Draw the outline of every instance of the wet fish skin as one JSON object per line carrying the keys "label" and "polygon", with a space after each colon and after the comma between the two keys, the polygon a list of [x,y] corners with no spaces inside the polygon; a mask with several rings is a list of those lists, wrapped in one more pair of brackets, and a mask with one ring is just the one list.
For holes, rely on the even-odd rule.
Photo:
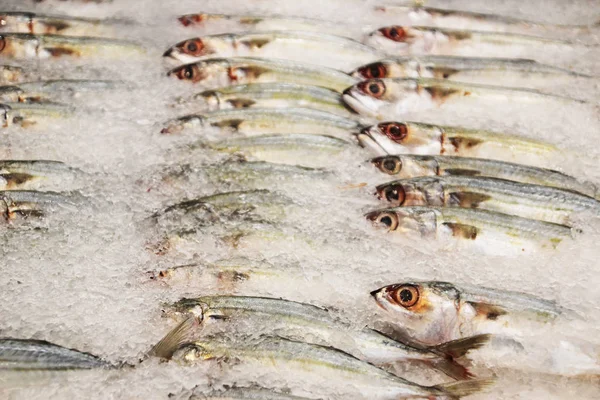
{"label": "wet fish skin", "polygon": [[596,197],[598,189],[594,184],[587,182],[580,182],[575,178],[557,171],[514,163],[485,159],[464,157],[399,154],[374,158],[370,161],[383,173],[402,179],[424,176],[457,176],[489,177],[509,180],[519,182],[554,187],[578,192],[590,197]]}
{"label": "wet fish skin", "polygon": [[252,387],[234,387],[223,390],[202,391],[197,388],[194,389],[189,397],[185,396],[190,400],[312,400],[308,398],[296,396],[286,393],[276,391],[269,389],[254,386]]}
{"label": "wet fish skin", "polygon": [[310,64],[278,59],[265,59],[249,57],[234,57],[230,58],[213,58],[177,67],[171,70],[167,75],[174,78],[196,84],[200,84],[207,89],[254,83],[268,83],[272,82],[304,84],[328,88],[340,92],[359,80],[343,72],[329,68]]}
{"label": "wet fish skin", "polygon": [[407,281],[385,286],[370,293],[378,304],[393,316],[398,327],[408,332],[411,337],[422,343],[431,345],[475,334],[490,333],[512,335],[520,331],[522,321],[526,320],[544,323],[550,323],[564,313],[563,309],[553,301],[544,299],[520,292],[439,281]]}
{"label": "wet fish skin", "polygon": [[527,184],[500,179],[484,177],[452,176],[440,176],[438,177],[420,177],[393,181],[377,187],[377,193],[380,198],[398,206],[424,206],[477,208],[506,213],[525,218],[530,218],[560,224],[569,224],[571,215],[578,212],[590,212],[600,214],[600,202],[594,198],[572,191],[539,185]]}
{"label": "wet fish skin", "polygon": [[110,364],[91,354],[82,352],[56,345],[45,341],[39,340],[19,339],[5,338],[0,340],[0,370],[19,370],[23,371],[42,370],[68,370],[102,368],[111,368]]}
{"label": "wet fish skin", "polygon": [[116,26],[111,26],[111,21],[105,21],[97,19],[85,18],[62,15],[47,15],[20,11],[14,12],[0,11],[0,32],[39,34],[51,34],[81,36],[90,35],[110,35],[115,33]]}
{"label": "wet fish skin", "polygon": [[385,55],[377,50],[360,42],[346,38],[317,32],[295,31],[266,31],[250,33],[208,35],[185,40],[174,45],[164,53],[164,57],[186,63],[196,62],[208,57],[273,57],[303,62],[307,56],[317,64],[336,68],[349,69],[381,58]]}
{"label": "wet fish skin", "polygon": [[60,103],[37,103],[5,102],[0,105],[0,117],[3,129],[15,125],[25,128],[36,125],[46,119],[57,119],[67,118],[73,115],[74,111],[74,107]]}
{"label": "wet fish skin", "polygon": [[58,80],[51,80],[32,82],[23,82],[17,85],[12,85],[0,86],[0,101],[11,102],[50,102],[50,98],[59,94],[68,93],[74,95],[83,92],[93,92],[103,90],[114,89],[120,87],[124,87],[124,83],[119,81],[103,80],[88,80],[66,79],[60,79]]}
{"label": "wet fish skin", "polygon": [[76,180],[78,176],[82,176],[83,172],[58,161],[44,160],[0,160],[0,190],[24,189],[40,185],[39,181],[51,180],[64,181],[64,180],[71,181]]}

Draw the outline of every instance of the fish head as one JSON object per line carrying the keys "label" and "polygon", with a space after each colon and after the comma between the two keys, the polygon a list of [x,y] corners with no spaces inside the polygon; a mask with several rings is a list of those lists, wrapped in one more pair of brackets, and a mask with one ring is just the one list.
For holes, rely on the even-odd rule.
{"label": "fish head", "polygon": [[343,93],[343,99],[352,109],[360,114],[369,116],[380,119],[384,116],[395,116],[410,112],[431,108],[431,96],[422,89],[418,80],[406,78],[387,78],[383,79],[373,79],[362,81],[347,89]]}
{"label": "fish head", "polygon": [[392,155],[383,156],[374,158],[371,161],[380,171],[386,174],[391,175],[397,175],[401,173],[403,164],[402,162],[402,158],[398,156]]}
{"label": "fish head", "polygon": [[351,76],[361,79],[380,79],[390,77],[389,74],[390,72],[386,63],[380,61],[372,63],[359,67],[350,73]]}
{"label": "fish head", "polygon": [[212,90],[208,90],[202,92],[198,94],[193,97],[195,104],[200,103],[199,105],[201,110],[212,111],[216,111],[221,109],[221,100],[218,91]]}
{"label": "fish head", "polygon": [[426,236],[434,233],[437,225],[437,216],[434,210],[428,209],[420,209],[409,207],[396,207],[388,209],[379,210],[368,213],[365,217],[377,227],[385,228],[389,231],[395,231],[404,234],[416,234],[422,236]]}
{"label": "fish head", "polygon": [[215,18],[213,17],[215,16],[203,13],[196,14],[189,14],[178,17],[178,21],[185,27],[192,26],[202,26],[206,20]]}
{"label": "fish head", "polygon": [[188,64],[175,68],[168,72],[167,76],[175,78],[195,84],[200,84],[206,87],[221,87],[231,85],[230,69],[227,61],[220,59],[210,59],[212,60],[201,61],[194,63]]}
{"label": "fish head", "polygon": [[381,111],[389,104],[389,99],[390,95],[387,90],[385,80],[381,79],[370,79],[356,84],[343,91],[343,99],[346,104],[355,111],[362,115],[372,116],[377,118],[381,115]]}
{"label": "fish head", "polygon": [[412,179],[404,179],[387,183],[376,187],[378,198],[388,201],[396,206],[443,206],[445,201],[444,198],[444,189],[443,185],[438,179],[431,177],[420,177]]}
{"label": "fish head", "polygon": [[197,115],[191,115],[178,118],[167,123],[167,126],[161,130],[161,134],[173,134],[180,133],[185,130],[203,126],[204,124],[204,117]]}
{"label": "fish head", "polygon": [[200,324],[205,320],[207,312],[210,306],[207,299],[200,297],[198,298],[184,298],[172,304],[168,308],[169,312],[177,314],[183,314],[187,316],[193,316]]}
{"label": "fish head", "polygon": [[367,44],[389,53],[392,54],[409,54],[412,46],[414,42],[422,38],[422,34],[420,30],[405,26],[394,25],[383,27],[369,34],[366,40]]}
{"label": "fish head", "polygon": [[196,37],[178,43],[167,50],[163,55],[163,57],[167,57],[182,62],[193,62],[203,57],[209,56],[217,51],[212,44],[212,40]]}
{"label": "fish head", "polygon": [[18,34],[0,34],[0,56],[19,58],[34,58],[38,57],[39,40],[34,36]]}
{"label": "fish head", "polygon": [[395,78],[416,78],[420,77],[420,64],[417,59],[410,57],[402,57],[391,60],[382,60],[362,66],[351,72],[351,75],[360,79],[372,79]]}

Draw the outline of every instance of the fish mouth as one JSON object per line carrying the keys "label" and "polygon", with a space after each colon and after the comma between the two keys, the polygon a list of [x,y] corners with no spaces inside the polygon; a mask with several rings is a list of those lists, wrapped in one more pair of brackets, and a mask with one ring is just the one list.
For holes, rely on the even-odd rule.
{"label": "fish mouth", "polygon": [[370,292],[370,295],[376,299],[377,299],[378,294],[383,290],[383,288],[379,288],[375,290]]}
{"label": "fish mouth", "polygon": [[342,93],[342,97],[343,101],[347,106],[360,115],[374,118],[379,119],[379,114],[378,116],[377,111],[370,108],[363,102],[358,98],[362,95],[360,93],[356,93],[357,91],[354,86],[344,90]]}
{"label": "fish mouth", "polygon": [[358,143],[362,148],[368,149],[373,152],[375,156],[384,156],[388,155],[387,151],[377,142],[367,129],[363,129],[360,133],[354,133]]}
{"label": "fish mouth", "polygon": [[167,49],[163,54],[163,57],[168,57],[173,58],[173,48],[171,48]]}

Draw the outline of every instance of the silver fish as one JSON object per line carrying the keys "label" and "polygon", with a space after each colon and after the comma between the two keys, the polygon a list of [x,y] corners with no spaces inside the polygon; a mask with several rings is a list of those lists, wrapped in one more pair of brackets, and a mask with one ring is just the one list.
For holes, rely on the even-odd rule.
{"label": "silver fish", "polygon": [[82,200],[77,194],[65,194],[54,192],[29,191],[25,190],[15,190],[11,191],[0,191],[0,214],[8,221],[15,219],[19,217],[26,218],[33,216],[37,217],[46,215],[50,212],[62,210],[69,211],[75,211]]}
{"label": "silver fish", "polygon": [[253,83],[262,83],[279,82],[292,83],[324,87],[340,92],[359,80],[343,72],[333,69],[310,64],[278,59],[266,59],[246,57],[236,57],[232,58],[215,58],[181,66],[173,69],[167,75],[209,88],[216,88]]}
{"label": "silver fish", "polygon": [[61,119],[71,117],[74,113],[74,108],[65,104],[57,103],[24,103],[20,102],[12,103],[0,103],[0,115],[2,127],[5,128],[15,125],[26,127],[35,126],[48,119]]}
{"label": "silver fish", "polygon": [[188,400],[312,400],[308,398],[296,396],[286,393],[264,388],[256,387],[236,387],[238,386],[222,390],[214,390],[210,391],[202,390],[198,387],[191,391],[191,393],[185,393],[185,398]]}
{"label": "silver fish", "polygon": [[38,189],[52,184],[57,187],[64,186],[64,184],[72,182],[82,175],[82,171],[71,167],[61,162],[45,160],[0,160],[0,190],[27,189]]}
{"label": "silver fish", "polygon": [[234,132],[248,136],[252,136],[260,134],[289,133],[324,132],[330,135],[345,138],[351,138],[350,133],[361,127],[357,121],[323,111],[305,108],[287,108],[283,109],[258,108],[254,109],[238,109],[217,111],[210,113],[184,116],[168,124],[166,128],[162,129],[161,133],[166,134],[178,133],[188,128],[207,128],[212,127],[220,129],[226,132]]}
{"label": "silver fish", "polygon": [[378,186],[377,191],[379,197],[397,206],[438,206],[472,208],[477,208],[506,213],[525,218],[530,218],[560,224],[570,224],[570,218],[574,213],[587,211],[596,214],[600,214],[600,201],[576,192],[545,186],[521,183],[499,179],[484,177],[450,176],[439,177],[421,177],[394,181]]}
{"label": "silver fish", "polygon": [[85,18],[60,15],[46,15],[29,12],[12,12],[0,11],[0,32],[39,34],[50,34],[80,36],[113,36],[118,28],[114,25],[114,21]]}
{"label": "silver fish", "polygon": [[196,95],[192,99],[193,104],[199,103],[201,109],[211,111],[242,108],[289,108],[300,107],[320,110],[343,116],[349,116],[354,113],[345,105],[339,92],[327,88],[291,83],[284,83],[272,82],[230,86],[212,90],[205,91]]}
{"label": "silver fish", "polygon": [[564,313],[563,309],[553,301],[520,292],[438,281],[408,281],[386,286],[371,292],[378,305],[395,317],[397,325],[400,329],[408,331],[409,336],[422,343],[430,345],[466,337],[475,334],[489,333],[511,335],[522,329],[522,321],[531,321],[545,323],[551,322]]}
{"label": "silver fish", "polygon": [[553,170],[513,163],[484,159],[448,156],[398,155],[390,155],[371,159],[372,163],[383,173],[402,179],[423,176],[447,176],[451,175],[474,176],[482,176],[503,179],[520,182],[561,188],[581,193],[591,197],[597,197],[597,187],[589,182],[580,182],[575,178]]}
{"label": "silver fish", "polygon": [[50,98],[60,94],[67,93],[74,96],[83,92],[95,92],[101,90],[113,89],[122,85],[123,82],[106,80],[83,80],[62,79],[58,80],[52,80],[33,82],[24,82],[17,85],[0,86],[0,101],[9,102],[32,102],[49,101]]}
{"label": "silver fish", "polygon": [[210,57],[257,57],[286,59],[293,61],[304,62],[308,58],[316,64],[334,68],[349,69],[374,61],[383,57],[384,53],[366,45],[348,38],[320,33],[300,31],[266,31],[264,32],[211,35],[193,38],[180,42],[170,48],[164,53],[164,57],[187,63],[195,62]]}

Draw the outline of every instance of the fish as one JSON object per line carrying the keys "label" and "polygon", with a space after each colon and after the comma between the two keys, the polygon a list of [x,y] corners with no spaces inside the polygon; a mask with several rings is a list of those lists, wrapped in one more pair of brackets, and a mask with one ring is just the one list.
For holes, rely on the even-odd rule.
{"label": "fish", "polygon": [[234,386],[223,390],[212,390],[210,391],[202,390],[198,387],[194,388],[191,392],[185,394],[185,398],[189,400],[312,400],[308,398],[296,396],[285,392],[281,392],[270,389],[255,386],[247,387]]}
{"label": "fish", "polygon": [[45,370],[74,370],[104,368],[112,368],[111,364],[94,355],[76,350],[64,347],[43,340],[4,338],[0,340],[0,370],[15,370],[22,371]]}
{"label": "fish", "polygon": [[24,82],[14,85],[0,86],[0,101],[9,102],[48,102],[53,97],[57,95],[66,93],[75,96],[83,92],[95,92],[101,90],[114,89],[123,85],[124,82],[107,80],[89,80],[67,79],[62,79],[58,80],[51,80],[32,82]]}
{"label": "fish", "polygon": [[235,359],[250,368],[267,368],[276,376],[282,377],[281,371],[292,372],[294,377],[302,374],[332,377],[329,383],[352,381],[353,390],[358,391],[357,395],[372,399],[398,399],[402,398],[455,399],[483,390],[492,384],[494,380],[472,380],[426,387],[410,382],[373,365],[360,360],[342,351],[332,348],[275,337],[260,337],[254,340],[225,340],[213,338],[206,338],[181,347],[173,357],[180,363],[193,364],[199,361],[215,359]]}
{"label": "fish", "polygon": [[342,24],[338,23],[333,23],[318,19],[306,18],[278,15],[252,15],[201,13],[183,15],[177,18],[182,25],[188,28],[200,28],[209,30],[227,27],[229,31],[238,29],[247,32],[276,31],[285,31],[289,30],[296,31],[317,32],[342,36],[349,36],[351,30]]}
{"label": "fish", "polygon": [[562,173],[558,171],[519,164],[485,159],[439,155],[440,156],[399,154],[379,157],[370,160],[381,172],[402,179],[424,176],[468,176],[477,177],[482,176],[502,179],[519,182],[554,187],[569,190],[583,194],[590,197],[598,197],[598,188],[590,182],[582,182],[571,176]]}
{"label": "fish", "polygon": [[355,113],[348,108],[342,100],[341,94],[334,90],[322,87],[291,83],[269,82],[271,83],[254,83],[243,85],[236,85],[205,91],[193,96],[192,103],[201,105],[202,110],[212,111],[245,108],[296,108],[300,107],[320,110],[347,117],[351,116]]}
{"label": "fish", "polygon": [[0,55],[6,57],[14,59],[42,59],[66,57],[89,57],[118,58],[129,55],[140,55],[146,51],[137,44],[123,40],[82,36],[68,36],[48,34],[44,35],[38,35],[23,33],[0,33]]}
{"label": "fish", "polygon": [[421,78],[386,78],[365,80],[343,91],[343,99],[346,104],[359,114],[381,119],[386,117],[444,107],[449,105],[465,103],[474,107],[483,107],[487,104],[509,103],[530,104],[542,104],[552,101],[556,104],[564,104],[568,105],[587,104],[583,101],[563,96],[545,93],[531,89],[495,86],[491,85],[468,84],[441,79]]}
{"label": "fish", "polygon": [[274,82],[302,84],[328,88],[339,92],[354,84],[359,80],[341,71],[311,64],[278,59],[266,59],[247,57],[233,57],[231,58],[213,58],[177,67],[168,72],[168,76],[196,84],[202,84],[206,89],[254,83],[270,83]]}
{"label": "fish", "polygon": [[489,85],[498,85],[536,89],[545,89],[552,84],[569,83],[578,78],[587,80],[593,78],[592,76],[540,63],[530,59],[470,57],[432,56],[408,57],[387,58],[358,68],[351,72],[352,76],[362,79],[405,78],[429,78],[459,81],[465,83]]}
{"label": "fish", "polygon": [[[289,338],[311,336],[311,343],[333,346],[357,357],[378,365],[398,362],[417,361],[424,362],[431,367],[436,368],[455,379],[465,379],[473,376],[463,366],[457,363],[454,359],[465,355],[468,351],[482,347],[489,340],[489,336],[474,337],[463,341],[450,343],[434,348],[417,348],[394,340],[370,328],[356,329],[346,322],[334,317],[327,309],[309,304],[268,297],[232,296],[208,296],[196,298],[184,298],[168,307],[184,315],[192,314],[202,327],[224,321],[241,322],[235,326],[237,335],[248,324],[249,333],[275,334]],[[177,327],[164,338],[153,350],[154,355],[170,358],[169,350],[182,334],[181,327]]]}
{"label": "fish", "polygon": [[25,128],[38,125],[41,122],[50,119],[61,119],[73,116],[75,111],[73,107],[60,103],[32,103],[10,102],[0,103],[0,115],[2,127],[5,128],[15,125]]}
{"label": "fish", "polygon": [[552,323],[564,314],[565,310],[554,301],[541,298],[525,293],[480,286],[439,281],[407,281],[385,286],[373,291],[371,295],[379,306],[395,319],[393,324],[403,330],[420,343],[432,345],[478,334],[490,333],[498,335],[514,336],[525,326],[524,321],[545,324]]}
{"label": "fish", "polygon": [[71,167],[59,161],[43,160],[0,160],[0,190],[29,189],[38,189],[42,187],[54,185],[58,187],[75,181],[84,174],[81,170]]}
{"label": "fish", "polygon": [[381,28],[367,35],[365,43],[377,49],[390,55],[435,55],[458,56],[481,56],[482,54],[497,57],[518,57],[526,51],[535,48],[559,49],[586,48],[586,44],[538,36],[510,33],[493,32],[487,31],[454,29],[422,26],[405,26],[393,25]]}
{"label": "fish", "polygon": [[4,190],[0,192],[0,213],[7,221],[11,221],[20,218],[26,219],[32,217],[42,217],[52,212],[61,210],[68,211],[75,211],[82,202],[80,196],[76,193],[67,194],[48,191],[13,190],[11,191]]}
{"label": "fish", "polygon": [[594,198],[572,191],[540,185],[528,184],[493,178],[485,177],[453,176],[438,176],[434,177],[420,177],[393,181],[377,186],[377,193],[380,198],[396,206],[421,206],[477,208],[560,224],[570,224],[572,215],[579,212],[589,212],[596,215],[600,214],[600,202]]}
{"label": "fish", "polygon": [[0,65],[0,83],[3,84],[16,83],[21,81],[24,79],[25,71],[22,67],[11,65]]}
{"label": "fish", "polygon": [[199,61],[208,57],[253,57],[276,58],[302,62],[308,59],[314,64],[341,69],[350,69],[382,58],[385,54],[360,42],[351,39],[338,36],[314,32],[296,31],[265,31],[234,34],[229,33],[191,38],[176,44],[167,50],[163,56],[172,60],[187,63]]}
{"label": "fish", "polygon": [[576,233],[572,228],[564,225],[535,220],[487,210],[455,207],[411,206],[403,206],[372,211],[366,214],[366,218],[376,227],[408,236],[412,235],[427,239],[451,239],[462,245],[470,246],[474,249],[479,243],[485,253],[498,254],[507,254],[514,250],[521,254],[525,251],[535,251],[539,249],[555,249],[561,242],[574,238]]}
{"label": "fish", "polygon": [[118,27],[114,26],[114,21],[77,17],[62,15],[47,15],[30,12],[23,12],[19,11],[15,12],[0,11],[0,32],[39,34],[50,34],[80,36],[114,36]]}
{"label": "fish", "polygon": [[357,136],[360,144],[378,155],[397,154],[435,155],[447,155],[468,157],[485,158],[507,161],[519,161],[528,160],[537,156],[541,161],[545,159],[552,160],[553,166],[556,158],[560,154],[560,150],[551,144],[507,133],[470,129],[458,127],[436,125],[407,121],[405,122],[385,122],[365,128]]}
{"label": "fish", "polygon": [[351,133],[360,127],[360,122],[324,111],[305,108],[281,108],[277,109],[267,108],[257,108],[253,109],[239,109],[215,111],[210,113],[188,115],[169,122],[166,127],[162,129],[161,133],[166,134],[178,133],[191,128],[206,128],[213,127],[225,132],[238,133],[247,136],[252,136],[260,134],[289,133],[324,132],[330,135],[345,138],[351,138]]}

